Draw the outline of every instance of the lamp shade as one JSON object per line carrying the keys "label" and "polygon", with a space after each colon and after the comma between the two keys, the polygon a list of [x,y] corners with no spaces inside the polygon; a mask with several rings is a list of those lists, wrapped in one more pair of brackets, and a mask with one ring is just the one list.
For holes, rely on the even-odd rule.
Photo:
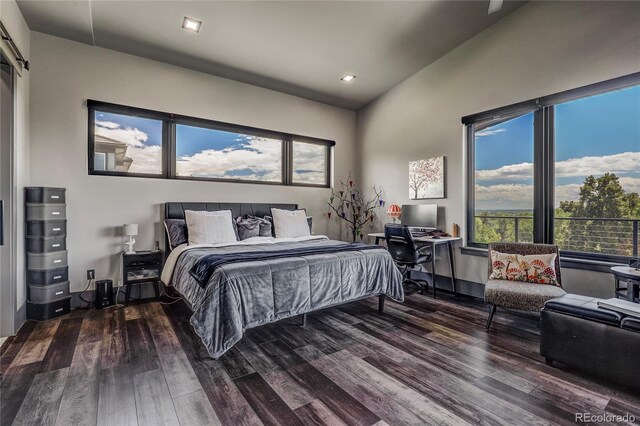
{"label": "lamp shade", "polygon": [[138,224],[125,224],[123,227],[125,236],[134,236],[138,235]]}
{"label": "lamp shade", "polygon": [[391,204],[387,209],[387,213],[391,218],[396,219],[400,217],[401,215],[401,208],[399,205],[395,204]]}

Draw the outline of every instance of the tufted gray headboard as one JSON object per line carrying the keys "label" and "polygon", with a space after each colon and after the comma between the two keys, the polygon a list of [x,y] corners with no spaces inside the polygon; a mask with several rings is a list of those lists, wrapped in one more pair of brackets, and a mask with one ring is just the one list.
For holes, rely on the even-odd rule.
{"label": "tufted gray headboard", "polygon": [[[185,219],[185,210],[200,211],[208,211],[231,210],[234,218],[244,215],[262,216],[271,215],[271,208],[275,208],[287,210],[294,210],[298,208],[298,204],[272,203],[243,203],[197,202],[166,202],[164,212],[164,219]],[[165,249],[167,253],[170,251],[170,246],[165,232]]]}

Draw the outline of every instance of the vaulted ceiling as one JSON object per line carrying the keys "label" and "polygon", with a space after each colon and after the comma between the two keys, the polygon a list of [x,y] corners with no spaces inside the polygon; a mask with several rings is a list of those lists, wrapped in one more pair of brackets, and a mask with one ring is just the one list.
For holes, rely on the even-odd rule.
{"label": "vaulted ceiling", "polygon": [[[487,15],[489,0],[456,1],[210,1],[98,1],[19,0],[18,4],[31,29],[76,41],[165,62],[333,105],[356,110],[363,106],[521,6],[525,1],[505,1],[500,12]],[[189,32],[181,28],[185,15],[203,21],[200,33]],[[358,77],[348,84],[339,80],[347,72]]]}

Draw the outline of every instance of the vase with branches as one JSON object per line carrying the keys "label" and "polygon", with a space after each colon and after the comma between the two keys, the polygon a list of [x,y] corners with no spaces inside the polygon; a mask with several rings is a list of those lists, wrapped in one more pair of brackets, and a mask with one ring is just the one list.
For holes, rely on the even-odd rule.
{"label": "vase with branches", "polygon": [[368,223],[373,224],[376,216],[376,210],[384,205],[384,201],[381,199],[382,189],[373,185],[373,195],[369,197],[361,190],[357,186],[350,174],[347,182],[341,181],[338,189],[333,189],[328,204],[331,211],[328,214],[329,220],[334,212],[337,218],[346,222],[351,232],[352,240],[354,243],[358,238],[363,239],[363,228]]}

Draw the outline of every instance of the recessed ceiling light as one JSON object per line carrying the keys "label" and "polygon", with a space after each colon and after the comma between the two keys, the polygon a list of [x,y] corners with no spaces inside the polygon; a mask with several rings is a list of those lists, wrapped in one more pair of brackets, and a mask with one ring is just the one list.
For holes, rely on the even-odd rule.
{"label": "recessed ceiling light", "polygon": [[185,16],[183,22],[182,27],[183,29],[195,32],[199,32],[202,22],[198,20],[191,18]]}
{"label": "recessed ceiling light", "polygon": [[351,74],[345,74],[340,80],[344,82],[349,82],[353,81],[356,77],[355,75]]}

